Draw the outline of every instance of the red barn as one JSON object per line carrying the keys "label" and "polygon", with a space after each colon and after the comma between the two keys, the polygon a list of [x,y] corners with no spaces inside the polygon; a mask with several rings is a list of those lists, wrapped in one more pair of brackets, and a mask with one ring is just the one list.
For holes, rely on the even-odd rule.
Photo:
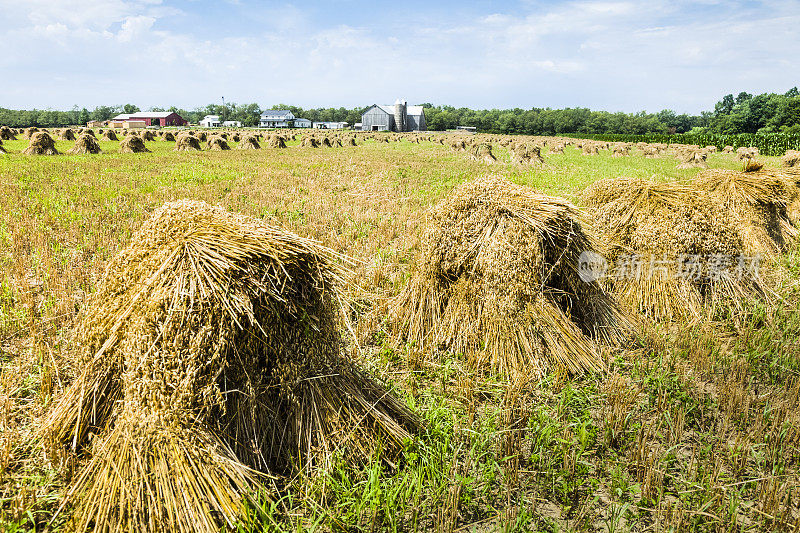
{"label": "red barn", "polygon": [[118,121],[125,121],[132,120],[145,122],[146,126],[185,126],[189,123],[175,112],[156,112],[146,111],[129,114],[120,115],[111,120]]}

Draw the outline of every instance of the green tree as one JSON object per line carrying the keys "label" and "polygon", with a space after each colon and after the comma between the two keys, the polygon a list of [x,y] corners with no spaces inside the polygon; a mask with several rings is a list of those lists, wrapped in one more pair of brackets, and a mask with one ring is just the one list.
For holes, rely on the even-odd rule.
{"label": "green tree", "polygon": [[742,104],[752,99],[752,95],[746,92],[742,91],[737,96],[735,102],[738,106],[738,104]]}
{"label": "green tree", "polygon": [[112,118],[117,114],[118,109],[107,106],[98,106],[92,111],[91,116],[91,120],[104,121],[108,120]]}
{"label": "green tree", "polygon": [[714,111],[715,115],[726,115],[731,113],[735,104],[736,103],[732,94],[728,94],[723,97],[723,99],[715,105],[715,109]]}

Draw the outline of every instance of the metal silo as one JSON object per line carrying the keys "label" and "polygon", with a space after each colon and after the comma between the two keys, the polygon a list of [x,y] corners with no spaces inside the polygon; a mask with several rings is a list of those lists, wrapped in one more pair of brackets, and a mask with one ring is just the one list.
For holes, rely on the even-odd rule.
{"label": "metal silo", "polygon": [[394,105],[394,114],[396,131],[401,132],[406,131],[407,117],[407,111],[406,102],[399,99],[397,99]]}

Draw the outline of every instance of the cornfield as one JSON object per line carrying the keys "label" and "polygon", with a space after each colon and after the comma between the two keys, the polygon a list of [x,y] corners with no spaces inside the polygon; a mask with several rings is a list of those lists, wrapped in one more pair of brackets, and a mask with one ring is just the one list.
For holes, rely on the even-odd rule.
{"label": "cornfield", "polygon": [[788,150],[800,150],[800,135],[775,133],[773,134],[741,134],[731,135],[709,134],[651,134],[639,135],[617,134],[571,134],[566,136],[576,138],[583,138],[600,141],[636,143],[640,142],[653,143],[686,144],[704,146],[716,146],[720,151],[726,146],[731,146],[735,149],[741,147],[757,147],[761,154],[769,156],[781,156]]}

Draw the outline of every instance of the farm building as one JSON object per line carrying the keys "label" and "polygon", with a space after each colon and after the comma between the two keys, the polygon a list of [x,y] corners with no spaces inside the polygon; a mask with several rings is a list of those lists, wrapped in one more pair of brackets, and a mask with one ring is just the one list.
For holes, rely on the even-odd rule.
{"label": "farm building", "polygon": [[318,129],[345,129],[349,126],[347,122],[313,122],[313,128]]}
{"label": "farm building", "polygon": [[119,115],[113,118],[108,122],[108,126],[112,128],[119,129],[135,129],[144,128],[148,125],[145,121],[131,118],[131,115]]}
{"label": "farm building", "polygon": [[366,109],[362,114],[361,130],[366,131],[394,131],[398,132],[409,131],[422,131],[426,130],[426,124],[423,106],[408,106],[406,102],[398,99],[394,105],[373,105]]}
{"label": "farm building", "polygon": [[206,115],[203,119],[199,121],[199,126],[206,128],[211,128],[220,127],[221,124],[219,115]]}
{"label": "farm building", "polygon": [[109,120],[109,126],[113,128],[124,128],[125,124],[130,118],[131,114],[121,114]]}
{"label": "farm building", "polygon": [[223,127],[234,128],[241,128],[243,124],[239,121],[224,121],[222,124]]}
{"label": "farm building", "polygon": [[263,128],[286,128],[291,127],[292,123],[296,118],[290,110],[266,110],[261,114],[259,126]]}
{"label": "farm building", "polygon": [[102,121],[93,120],[87,122],[87,128],[96,128],[101,127],[105,125]]}
{"label": "farm building", "polygon": [[120,119],[116,118],[112,118],[108,123],[109,127],[113,128],[117,128],[129,130],[143,128],[147,128],[147,123],[143,120]]}
{"label": "farm building", "polygon": [[118,123],[132,121],[143,121],[146,126],[185,126],[189,123],[175,112],[157,112],[147,111],[145,112],[139,112],[131,114],[120,114],[112,119],[112,123]]}
{"label": "farm building", "polygon": [[312,121],[309,120],[304,118],[298,118],[294,120],[294,124],[293,127],[296,128],[311,128],[312,126]]}

